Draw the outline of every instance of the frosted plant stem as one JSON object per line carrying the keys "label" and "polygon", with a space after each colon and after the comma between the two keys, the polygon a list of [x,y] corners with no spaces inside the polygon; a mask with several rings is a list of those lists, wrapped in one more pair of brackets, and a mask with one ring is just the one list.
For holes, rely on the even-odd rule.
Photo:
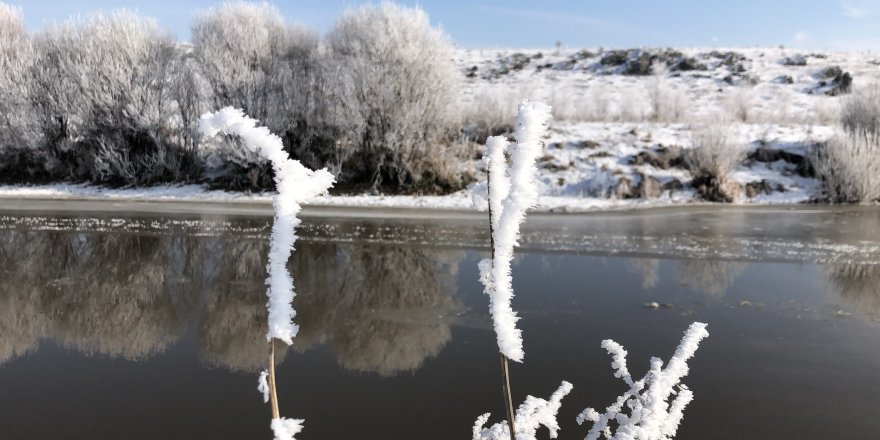
{"label": "frosted plant stem", "polygon": [[280,419],[280,412],[276,390],[275,369],[275,340],[273,337],[269,343],[268,381],[270,397],[272,417],[274,419]]}
{"label": "frosted plant stem", "polygon": [[503,379],[502,386],[503,393],[506,401],[505,406],[510,434],[510,439],[515,440],[515,421],[511,391],[510,385],[509,368],[508,358],[503,354],[501,354],[501,366]]}
{"label": "frosted plant stem", "polygon": [[[503,397],[505,401],[504,405],[507,416],[509,431],[511,440],[515,440],[515,413],[513,407],[512,396],[510,384],[509,363],[507,356],[501,352],[500,356],[502,376],[502,387]],[[493,222],[493,214],[490,203],[488,210],[489,216],[490,240],[490,244],[492,261],[494,262],[495,258],[494,233]],[[489,187],[491,179],[487,178],[487,187]]]}

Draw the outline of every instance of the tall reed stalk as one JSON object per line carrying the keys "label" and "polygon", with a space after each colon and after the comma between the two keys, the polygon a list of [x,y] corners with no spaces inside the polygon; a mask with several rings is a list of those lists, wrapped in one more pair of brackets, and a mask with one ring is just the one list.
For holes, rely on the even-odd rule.
{"label": "tall reed stalk", "polygon": [[272,417],[274,419],[280,419],[280,412],[276,388],[275,363],[275,340],[273,337],[269,343],[268,379],[268,383],[270,398],[270,402]]}
{"label": "tall reed stalk", "polygon": [[[510,440],[515,440],[515,413],[513,407],[512,395],[510,386],[509,361],[506,355],[501,352],[500,357],[502,377],[502,391],[505,402],[504,406],[507,418],[510,435]],[[493,214],[490,203],[488,208],[489,218],[490,240],[491,255],[493,262],[495,258],[494,233],[493,222]],[[491,180],[487,175],[487,193],[492,194],[489,187]],[[487,170],[487,174],[491,174],[491,170]]]}

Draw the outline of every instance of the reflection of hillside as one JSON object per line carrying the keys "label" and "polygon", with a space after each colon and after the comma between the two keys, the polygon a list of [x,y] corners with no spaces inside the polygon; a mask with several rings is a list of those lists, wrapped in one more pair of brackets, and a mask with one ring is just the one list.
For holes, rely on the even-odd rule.
{"label": "reflection of hillside", "polygon": [[880,265],[874,264],[834,264],[827,266],[825,272],[832,291],[844,303],[869,317],[876,319],[880,318]]}
{"label": "reflection of hillside", "polygon": [[726,291],[747,267],[747,263],[733,261],[702,259],[690,259],[682,262],[679,275],[681,283],[690,287],[697,291],[716,297],[720,297],[724,295]]}
{"label": "reflection of hillside", "polygon": [[[0,230],[0,364],[35,349],[42,338],[82,352],[138,360],[163,351],[181,337],[189,324],[196,321],[201,355],[207,363],[232,370],[253,371],[264,367],[266,356],[265,264],[266,244],[265,239],[230,235],[197,238],[181,234],[156,236],[121,233],[22,232]],[[450,339],[449,316],[457,306],[453,298],[459,253],[435,249],[378,245],[299,243],[292,263],[298,295],[295,301],[301,333],[294,341],[294,349],[301,351],[317,345],[328,345],[343,367],[387,375],[419,367],[426,358],[437,354]]]}

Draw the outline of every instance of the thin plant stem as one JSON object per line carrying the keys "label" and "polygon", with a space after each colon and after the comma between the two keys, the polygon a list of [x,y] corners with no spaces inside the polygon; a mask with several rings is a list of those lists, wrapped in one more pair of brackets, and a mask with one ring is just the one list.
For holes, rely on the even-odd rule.
{"label": "thin plant stem", "polygon": [[275,370],[275,339],[273,338],[269,343],[268,384],[270,393],[270,397],[272,416],[273,419],[280,419],[280,413],[276,389]]}
{"label": "thin plant stem", "polygon": [[[513,404],[510,384],[509,363],[507,356],[501,353],[500,357],[502,376],[502,390],[504,401],[504,405],[507,418],[510,436],[510,440],[515,440],[515,414],[513,408]],[[489,205],[488,210],[489,216],[491,257],[494,265],[495,255],[494,238],[493,215],[491,201],[491,167],[487,172],[487,192],[489,196]]]}
{"label": "thin plant stem", "polygon": [[515,425],[513,405],[511,393],[510,380],[508,364],[508,358],[503,354],[501,354],[501,367],[503,379],[502,386],[502,390],[506,401],[505,404],[505,408],[507,415],[508,423],[510,434],[510,439],[515,440]]}

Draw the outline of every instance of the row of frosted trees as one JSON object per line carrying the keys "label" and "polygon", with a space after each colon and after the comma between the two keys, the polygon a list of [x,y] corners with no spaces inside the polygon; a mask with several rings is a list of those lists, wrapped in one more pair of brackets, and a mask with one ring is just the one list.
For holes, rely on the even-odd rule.
{"label": "row of frosted trees", "polygon": [[29,182],[68,180],[120,185],[205,181],[229,189],[271,189],[271,167],[230,140],[220,145],[202,145],[197,130],[197,118],[205,112],[226,106],[240,108],[280,135],[289,154],[313,168],[327,167],[344,183],[374,187],[384,185],[407,189],[454,189],[461,184],[457,170],[448,168],[447,156],[456,153],[456,82],[460,76],[454,71],[452,46],[445,34],[431,26],[424,11],[386,3],[347,10],[324,37],[298,25],[287,24],[277,10],[265,4],[233,3],[200,12],[192,23],[192,42],[180,43],[152,20],[124,11],[69,20],[34,33],[25,31],[20,10],[0,3],[0,173],[6,181]]}

